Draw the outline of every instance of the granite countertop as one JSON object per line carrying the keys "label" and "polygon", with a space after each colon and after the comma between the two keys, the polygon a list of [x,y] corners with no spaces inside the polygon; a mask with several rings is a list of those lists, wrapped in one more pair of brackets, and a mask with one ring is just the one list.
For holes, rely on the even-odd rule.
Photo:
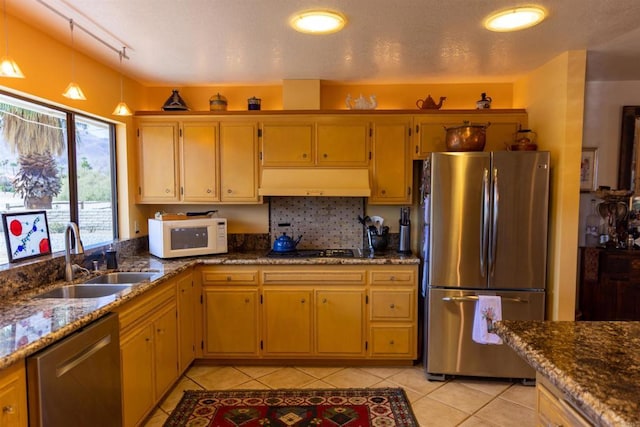
{"label": "granite countertop", "polygon": [[[62,281],[48,283],[45,279],[48,274],[45,267],[37,270],[41,277],[19,277],[20,283],[9,283],[15,288],[27,281],[46,284],[33,291],[27,291],[5,300],[0,305],[0,370],[18,361],[57,341],[111,311],[116,307],[147,291],[187,269],[197,265],[388,265],[419,264],[420,260],[415,256],[390,253],[370,257],[354,258],[309,258],[279,259],[267,258],[264,251],[253,253],[234,253],[211,256],[173,259],[160,259],[146,253],[119,260],[119,271],[152,271],[161,273],[161,277],[151,282],[147,281],[135,285],[129,290],[105,297],[86,299],[33,299],[35,295],[67,284]],[[85,275],[73,282],[79,283],[89,278],[107,272],[103,270],[99,273],[91,272],[91,276]]]}
{"label": "granite countertop", "polygon": [[597,425],[608,426],[640,426],[640,322],[513,321],[498,322],[497,334],[535,369],[565,394],[566,398]]}

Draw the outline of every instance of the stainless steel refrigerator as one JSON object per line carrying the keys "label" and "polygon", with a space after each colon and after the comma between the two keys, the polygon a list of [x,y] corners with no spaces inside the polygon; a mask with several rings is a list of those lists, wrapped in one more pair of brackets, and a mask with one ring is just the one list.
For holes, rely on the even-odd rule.
{"label": "stainless steel refrigerator", "polygon": [[472,340],[474,313],[479,295],[501,295],[503,320],[543,320],[545,301],[550,156],[548,152],[526,151],[495,152],[433,153],[425,163],[424,194],[424,246],[423,295],[425,299],[426,336],[425,367],[429,380],[444,380],[447,375],[460,375],[528,379],[535,377],[535,372],[507,345],[478,344]]}

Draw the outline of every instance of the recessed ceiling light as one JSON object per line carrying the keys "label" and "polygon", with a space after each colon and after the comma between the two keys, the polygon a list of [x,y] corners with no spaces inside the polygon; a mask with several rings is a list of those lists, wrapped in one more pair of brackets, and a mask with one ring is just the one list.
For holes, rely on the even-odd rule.
{"label": "recessed ceiling light", "polygon": [[541,22],[546,16],[546,11],[542,8],[538,6],[527,6],[514,8],[495,13],[486,18],[484,22],[484,27],[492,31],[501,32],[515,31],[531,27]]}
{"label": "recessed ceiling light", "polygon": [[337,12],[326,10],[310,10],[295,14],[290,20],[290,25],[297,31],[310,34],[327,34],[339,31],[346,25],[346,17],[343,15]]}

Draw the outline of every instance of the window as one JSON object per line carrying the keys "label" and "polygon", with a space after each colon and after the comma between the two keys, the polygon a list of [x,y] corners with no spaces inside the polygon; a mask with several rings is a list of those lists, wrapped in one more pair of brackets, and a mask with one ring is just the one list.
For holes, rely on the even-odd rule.
{"label": "window", "polygon": [[[64,250],[64,231],[67,223],[72,220],[78,224],[83,244],[88,246],[111,241],[117,237],[115,177],[114,128],[112,124],[71,112],[0,93],[0,212],[15,212],[29,210],[46,210],[53,252]],[[0,265],[8,262],[4,235],[0,237]]]}

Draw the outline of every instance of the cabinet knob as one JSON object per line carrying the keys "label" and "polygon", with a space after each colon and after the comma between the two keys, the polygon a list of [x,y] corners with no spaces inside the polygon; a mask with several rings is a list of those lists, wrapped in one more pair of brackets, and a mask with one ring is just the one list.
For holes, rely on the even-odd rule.
{"label": "cabinet knob", "polygon": [[395,276],[390,276],[389,280],[391,281],[395,281],[396,280]]}
{"label": "cabinet knob", "polygon": [[394,345],[394,343],[395,345],[394,340],[390,340],[389,344],[392,345]]}
{"label": "cabinet knob", "polygon": [[250,299],[249,298],[245,298],[244,302],[247,303],[251,302],[250,301]]}
{"label": "cabinet knob", "polygon": [[151,340],[151,338],[150,337],[146,337],[145,340],[146,342],[150,342]]}
{"label": "cabinet knob", "polygon": [[227,280],[228,282],[232,280],[232,277],[231,276],[227,276],[226,278],[226,282]]}
{"label": "cabinet knob", "polygon": [[231,194],[232,192],[231,188],[230,190],[229,188],[227,191],[228,194]]}
{"label": "cabinet knob", "polygon": [[328,301],[326,298],[323,298],[322,303],[326,304]]}
{"label": "cabinet knob", "polygon": [[302,156],[302,158],[306,159],[307,157],[307,153],[303,153]]}
{"label": "cabinet knob", "polygon": [[303,304],[307,301],[304,299],[305,298],[301,299],[301,303]]}
{"label": "cabinet knob", "polygon": [[170,189],[166,188],[168,189],[165,189],[165,193],[168,193],[166,194],[170,193]]}
{"label": "cabinet knob", "polygon": [[384,190],[381,190],[381,194],[384,195],[386,194],[386,190],[382,189]]}
{"label": "cabinet knob", "polygon": [[7,405],[2,408],[2,412],[5,414],[9,414],[10,415],[15,413],[15,410],[13,406],[11,405]]}
{"label": "cabinet knob", "polygon": [[324,153],[323,156],[324,158],[328,158],[328,154],[326,153]]}
{"label": "cabinet knob", "polygon": [[212,191],[211,189],[207,189],[206,192],[207,193],[209,194],[213,192]]}
{"label": "cabinet knob", "polygon": [[393,304],[390,304],[390,308],[393,309],[395,308],[395,304],[391,303]]}
{"label": "cabinet knob", "polygon": [[164,329],[158,328],[156,332],[160,335],[164,334]]}

